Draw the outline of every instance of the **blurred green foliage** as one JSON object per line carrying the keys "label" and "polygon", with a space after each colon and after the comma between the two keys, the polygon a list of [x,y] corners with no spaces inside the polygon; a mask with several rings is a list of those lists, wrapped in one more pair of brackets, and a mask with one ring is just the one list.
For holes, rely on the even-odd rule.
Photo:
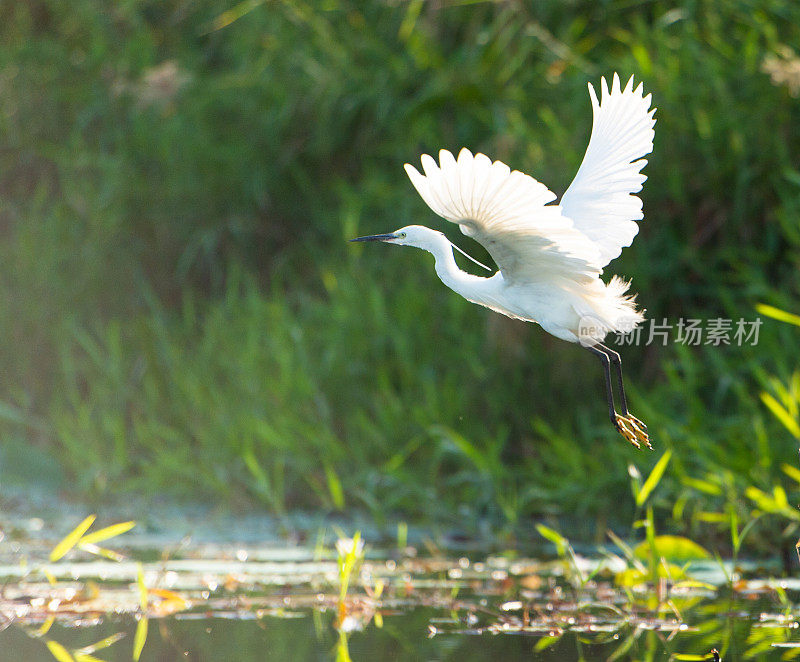
{"label": "blurred green foliage", "polygon": [[[540,514],[582,516],[587,537],[631,513],[626,463],[653,464],[653,458],[628,448],[606,421],[599,368],[589,353],[462,301],[438,283],[427,255],[380,246],[354,247],[345,239],[417,222],[442,226],[410,187],[401,166],[424,152],[468,146],[530,173],[562,193],[581,160],[592,120],[586,85],[614,72],[642,80],[658,106],[655,148],[647,167],[641,235],[611,269],[632,279],[650,318],[754,318],[757,302],[798,313],[800,226],[800,107],[796,69],[800,55],[800,5],[793,0],[652,2],[611,1],[383,2],[277,0],[233,2],[29,0],[0,6],[0,431],[5,445],[30,444],[55,454],[79,491],[100,494],[123,490],[262,503],[278,513],[291,508],[365,508],[375,516],[457,521],[470,514],[511,526]],[[796,441],[758,396],[791,378],[800,348],[797,328],[767,319],[756,347],[643,346],[624,350],[634,411],[648,423],[656,447],[674,452],[657,512],[670,513],[673,527],[709,537],[714,531],[694,513],[753,507],[741,495],[748,486],[771,493],[785,463],[795,463]],[[479,246],[457,239],[481,259],[489,259]]]}

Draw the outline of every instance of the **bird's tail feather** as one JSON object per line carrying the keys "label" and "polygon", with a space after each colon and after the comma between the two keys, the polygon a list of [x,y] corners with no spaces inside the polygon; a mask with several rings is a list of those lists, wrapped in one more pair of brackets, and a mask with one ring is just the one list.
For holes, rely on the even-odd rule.
{"label": "bird's tail feather", "polygon": [[610,333],[628,333],[634,330],[644,319],[644,311],[638,310],[635,303],[635,295],[627,294],[630,283],[614,275],[607,284],[597,281],[597,288],[589,295],[582,296],[582,305],[580,310],[576,309],[580,316],[580,320],[578,334],[579,342],[593,342],[602,341],[605,336]]}
{"label": "bird's tail feather", "polygon": [[606,286],[606,295],[604,303],[605,316],[612,332],[619,332],[626,333],[634,330],[645,318],[643,310],[637,309],[635,301],[636,294],[627,294],[631,283],[617,276],[613,276]]}

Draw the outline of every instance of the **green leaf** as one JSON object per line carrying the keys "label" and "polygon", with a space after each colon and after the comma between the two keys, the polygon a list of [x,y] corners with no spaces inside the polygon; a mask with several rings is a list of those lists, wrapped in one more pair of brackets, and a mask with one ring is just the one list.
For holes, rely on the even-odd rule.
{"label": "green leaf", "polygon": [[443,426],[433,426],[430,431],[436,435],[452,444],[466,457],[470,460],[479,471],[484,472],[489,472],[490,467],[490,463],[485,453],[463,436],[450,429]]}
{"label": "green leaf", "polygon": [[[672,563],[684,563],[688,561],[704,560],[710,558],[711,554],[700,545],[689,539],[681,536],[661,535],[654,538],[653,542],[656,555]],[[645,560],[650,558],[651,547],[649,543],[643,542],[635,548],[634,553],[637,558]]]}
{"label": "green leaf", "polygon": [[540,523],[536,525],[537,531],[545,538],[551,542],[556,546],[558,555],[562,556],[564,555],[568,544],[568,540],[556,531]]}
{"label": "green leaf", "polygon": [[775,501],[781,509],[788,509],[789,507],[788,499],[785,491],[782,486],[776,484],[773,488],[773,496]]}
{"label": "green leaf", "polygon": [[781,468],[785,474],[786,474],[798,483],[800,483],[800,469],[788,464],[784,463]]}
{"label": "green leaf", "polygon": [[778,320],[798,326],[800,326],[800,315],[790,313],[766,304],[756,304],[755,308],[758,313]]}
{"label": "green leaf", "polygon": [[686,477],[681,480],[685,485],[699,491],[712,495],[722,495],[722,487],[719,485],[705,480]]}
{"label": "green leaf", "polygon": [[672,452],[668,449],[658,461],[640,490],[636,496],[636,505],[640,507],[645,503],[652,492],[657,486],[663,476],[665,470],[671,458]]}
{"label": "green leaf", "polygon": [[76,545],[84,534],[90,527],[96,519],[96,515],[90,515],[81,522],[78,526],[56,545],[56,546],[51,552],[49,557],[51,562],[58,561]]}
{"label": "green leaf", "polygon": [[147,610],[148,600],[148,589],[145,583],[143,567],[141,563],[138,564],[137,581],[137,585],[139,593],[139,597],[140,607],[143,612]]}
{"label": "green leaf", "polygon": [[717,587],[708,583],[696,580],[684,580],[678,582],[673,585],[673,589],[700,589],[717,592]]}
{"label": "green leaf", "polygon": [[345,498],[342,484],[338,476],[335,471],[330,465],[325,465],[325,471],[329,493],[334,506],[339,510],[344,510],[345,504]]}
{"label": "green leaf", "polygon": [[45,635],[49,630],[55,621],[55,617],[52,615],[47,617],[43,624],[35,631],[34,636],[41,637]]}
{"label": "green leaf", "polygon": [[58,662],[74,662],[73,658],[67,650],[59,643],[55,641],[47,641],[46,644],[50,652]]}
{"label": "green leaf", "polygon": [[[619,586],[625,588],[629,588],[646,584],[653,579],[650,569],[634,568],[628,568],[615,575],[615,583]],[[683,567],[673,564],[669,564],[665,567],[661,562],[656,565],[656,576],[660,578],[668,578],[679,583],[685,581],[686,571]]]}
{"label": "green leaf", "polygon": [[142,618],[138,623],[135,631],[132,656],[133,662],[138,662],[147,639],[148,629],[148,618]]}
{"label": "green leaf", "polygon": [[781,514],[795,521],[800,520],[800,513],[788,504],[788,500],[785,492],[782,487],[776,485],[771,495],[753,486],[751,486],[745,489],[745,496],[756,504],[757,508],[766,513]]}
{"label": "green leaf", "polygon": [[790,414],[773,396],[763,391],[760,395],[762,401],[770,410],[773,414],[795,438],[800,439],[800,426],[794,418]]}
{"label": "green leaf", "polygon": [[636,640],[636,634],[635,630],[631,635],[629,635],[611,655],[608,659],[608,662],[614,662],[626,656],[632,647]]}
{"label": "green leaf", "polygon": [[99,658],[93,656],[89,654],[77,652],[75,655],[75,662],[105,662]]}
{"label": "green leaf", "polygon": [[539,639],[534,646],[533,650],[536,652],[540,652],[558,643],[561,638],[560,634],[559,636],[546,636]]}
{"label": "green leaf", "polygon": [[713,523],[721,523],[730,521],[730,517],[727,513],[723,513],[702,511],[697,513],[694,516],[697,521],[701,521]]}
{"label": "green leaf", "polygon": [[79,542],[83,544],[94,544],[120,535],[130,530],[135,527],[136,523],[135,521],[128,521],[109,526],[82,537]]}

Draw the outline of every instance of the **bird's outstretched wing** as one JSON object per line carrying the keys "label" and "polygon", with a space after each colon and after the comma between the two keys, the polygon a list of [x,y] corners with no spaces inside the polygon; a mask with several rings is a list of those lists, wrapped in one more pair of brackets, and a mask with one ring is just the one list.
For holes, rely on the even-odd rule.
{"label": "bird's outstretched wing", "polygon": [[438,165],[430,155],[422,155],[421,160],[424,175],[409,163],[405,165],[406,172],[422,198],[434,212],[449,221],[459,224],[463,233],[479,241],[489,252],[508,281],[533,282],[556,278],[581,281],[584,277],[594,277],[600,273],[600,251],[593,241],[574,227],[573,221],[563,215],[559,206],[547,205],[557,197],[538,181],[497,161],[493,162],[483,154],[474,155],[464,147],[457,159],[447,150],[440,150]]}
{"label": "bird's outstretched wing", "polygon": [[635,221],[643,219],[641,199],[634,194],[640,191],[647,177],[640,172],[647,162],[643,157],[652,151],[656,108],[650,109],[651,95],[643,96],[642,84],[633,90],[633,76],[629,79],[625,88],[621,90],[619,77],[615,72],[610,92],[605,79],[601,78],[601,98],[599,103],[593,86],[588,84],[593,111],[593,125],[590,139],[582,164],[560,203],[563,213],[573,221],[575,226],[597,244],[601,255],[601,268],[620,255],[622,248],[630,245],[640,228]]}

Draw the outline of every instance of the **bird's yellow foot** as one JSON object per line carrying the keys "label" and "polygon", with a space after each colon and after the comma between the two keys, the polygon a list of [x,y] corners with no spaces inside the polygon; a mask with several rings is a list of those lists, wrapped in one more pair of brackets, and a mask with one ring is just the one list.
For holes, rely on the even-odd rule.
{"label": "bird's yellow foot", "polygon": [[640,450],[642,442],[648,449],[652,449],[646,425],[638,419],[631,415],[623,416],[617,414],[616,419],[615,426],[619,433],[630,443]]}
{"label": "bird's yellow foot", "polygon": [[645,445],[648,449],[653,450],[650,440],[647,427],[644,423],[629,413],[627,419],[636,432],[637,440]]}
{"label": "bird's yellow foot", "polygon": [[638,449],[641,447],[636,438],[636,434],[632,428],[626,417],[616,414],[615,426],[618,432],[630,443]]}

